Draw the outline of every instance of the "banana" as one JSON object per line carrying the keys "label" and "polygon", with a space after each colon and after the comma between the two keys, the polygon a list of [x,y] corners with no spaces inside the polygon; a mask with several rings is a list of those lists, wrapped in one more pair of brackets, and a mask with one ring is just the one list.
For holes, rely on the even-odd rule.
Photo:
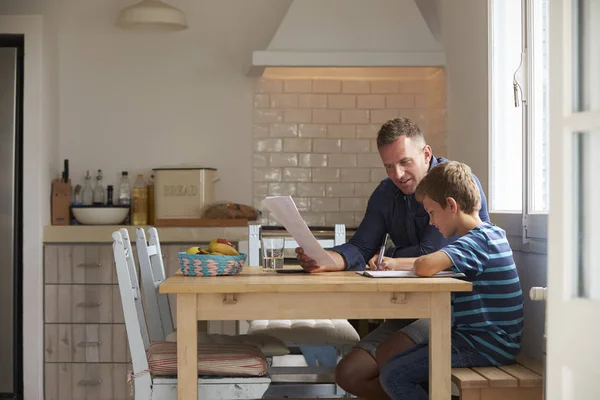
{"label": "banana", "polygon": [[230,255],[235,256],[239,255],[238,251],[232,247],[231,243],[224,239],[217,238],[211,241],[208,247],[208,251],[212,254],[219,253],[223,255]]}

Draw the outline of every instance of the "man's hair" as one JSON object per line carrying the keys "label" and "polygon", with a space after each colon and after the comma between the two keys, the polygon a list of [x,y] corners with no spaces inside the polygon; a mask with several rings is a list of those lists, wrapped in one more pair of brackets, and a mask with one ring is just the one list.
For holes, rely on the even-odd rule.
{"label": "man's hair", "polygon": [[479,189],[471,170],[468,165],[455,161],[441,162],[431,169],[420,182],[417,187],[415,193],[416,199],[421,203],[426,195],[431,199],[439,204],[445,209],[446,207],[446,199],[451,196],[459,205],[462,211],[467,214],[471,214],[480,210],[481,206],[481,197]]}
{"label": "man's hair", "polygon": [[418,126],[411,120],[407,118],[397,118],[388,121],[382,125],[377,136],[377,144],[378,148],[393,143],[402,136],[409,138],[416,141],[421,141],[425,145],[425,139]]}

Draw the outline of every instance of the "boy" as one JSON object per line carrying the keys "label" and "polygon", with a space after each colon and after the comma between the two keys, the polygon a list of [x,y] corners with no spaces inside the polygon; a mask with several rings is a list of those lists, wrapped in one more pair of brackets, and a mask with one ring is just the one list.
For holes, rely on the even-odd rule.
{"label": "boy", "polygon": [[[503,365],[513,363],[519,351],[523,324],[523,297],[518,275],[510,248],[504,231],[493,224],[481,221],[478,214],[481,201],[479,191],[468,166],[458,162],[445,162],[437,165],[422,179],[416,190],[417,200],[422,202],[430,218],[430,223],[436,227],[444,237],[460,235],[456,241],[436,252],[416,258],[413,268],[418,276],[430,276],[447,269],[464,273],[473,286],[473,292],[455,293],[453,299],[452,353],[451,357],[452,367]],[[428,378],[429,351],[426,339],[416,343],[405,337],[412,346],[386,360],[380,374],[380,381],[386,393],[393,399],[427,399],[427,395],[421,386]]]}

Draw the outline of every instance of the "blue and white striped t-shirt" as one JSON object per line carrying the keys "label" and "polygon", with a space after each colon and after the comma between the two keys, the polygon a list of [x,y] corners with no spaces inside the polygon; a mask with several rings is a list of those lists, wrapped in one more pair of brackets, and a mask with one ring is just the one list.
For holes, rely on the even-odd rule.
{"label": "blue and white striped t-shirt", "polygon": [[453,331],[487,358],[495,365],[512,363],[519,351],[523,326],[523,296],[516,267],[513,259],[513,255],[504,230],[490,223],[483,223],[441,250],[449,256],[454,265],[451,269],[457,272],[462,272],[473,285],[472,292],[453,293]]}

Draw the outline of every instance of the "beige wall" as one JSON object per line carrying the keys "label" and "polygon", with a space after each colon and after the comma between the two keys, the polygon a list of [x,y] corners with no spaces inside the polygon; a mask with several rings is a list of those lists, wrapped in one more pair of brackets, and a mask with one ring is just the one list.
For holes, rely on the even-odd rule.
{"label": "beige wall", "polygon": [[249,2],[226,0],[204,2],[195,0],[175,0],[168,2],[185,12],[190,28],[184,31],[162,34],[145,34],[118,29],[115,24],[119,10],[135,1],[61,0],[57,20],[59,152],[58,159],[70,159],[73,182],[82,184],[86,170],[103,169],[106,184],[116,184],[121,170],[128,170],[131,178],[138,173],[148,174],[152,167],[185,163],[217,168],[220,181],[215,185],[216,199],[252,203],[252,129],[254,78],[245,76],[253,50],[266,47],[290,1],[256,0]]}
{"label": "beige wall", "polygon": [[[379,182],[386,177],[377,148],[375,139],[380,126],[389,119],[406,116],[418,123],[437,156],[446,156],[445,113],[445,87],[444,70],[437,68],[391,68],[384,71],[369,69],[347,69],[342,72],[335,69],[283,69],[267,70],[264,77],[257,83],[254,101],[254,204],[258,208],[266,195],[292,195],[308,226],[331,226],[337,223],[343,223],[350,227],[358,226],[364,215],[368,199]],[[264,213],[263,223],[273,225],[276,221]]]}

